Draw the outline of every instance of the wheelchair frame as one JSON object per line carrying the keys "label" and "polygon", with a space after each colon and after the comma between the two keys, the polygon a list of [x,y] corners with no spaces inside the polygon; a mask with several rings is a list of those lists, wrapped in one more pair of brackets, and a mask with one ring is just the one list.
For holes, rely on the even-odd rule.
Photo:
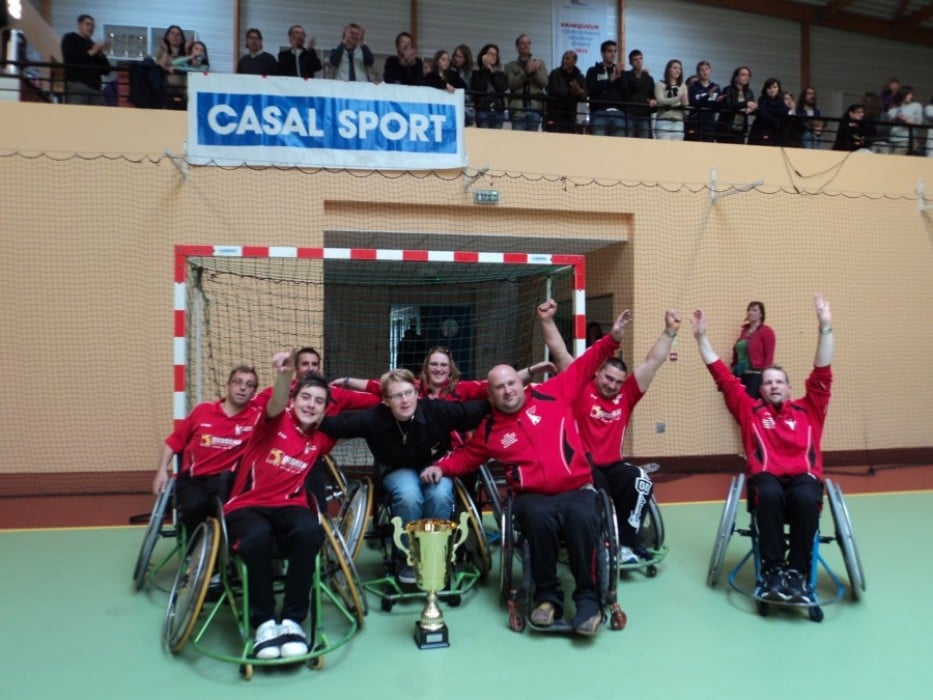
{"label": "wheelchair frame", "polygon": [[[750,526],[744,529],[735,527],[737,512],[745,481],[745,474],[739,474],[731,479],[729,490],[724,504],[707,574],[707,582],[710,587],[715,587],[721,575],[728,546],[733,533],[750,537],[752,544],[750,549],[727,574],[730,588],[755,600],[757,612],[763,617],[769,614],[771,605],[790,608],[806,608],[810,619],[817,623],[824,619],[823,607],[837,602],[845,596],[846,588],[827,563],[820,552],[820,545],[835,542],[839,545],[850,583],[849,590],[853,600],[858,601],[866,589],[864,574],[846,504],[840,487],[830,479],[825,479],[825,487],[835,528],[835,536],[822,535],[817,530],[812,548],[809,584],[815,598],[810,602],[784,602],[768,600],[755,596],[754,589],[738,583],[738,575],[750,559],[754,561],[755,587],[761,582],[761,561],[754,518],[750,518]],[[825,571],[834,587],[834,594],[830,597],[820,597],[816,591],[820,567]]]}
{"label": "wheelchair frame", "polygon": [[[279,666],[305,663],[311,669],[322,669],[325,655],[345,645],[361,629],[364,610],[354,568],[340,534],[325,516],[320,520],[324,533],[324,543],[315,563],[315,583],[312,587],[311,602],[306,630],[309,648],[308,653],[294,658],[258,659],[252,656],[253,636],[250,632],[247,573],[245,564],[237,557],[230,557],[225,524],[221,517],[207,519],[195,530],[184,553],[170,593],[162,628],[163,645],[174,654],[180,653],[188,643],[199,653],[224,662],[239,664],[241,676],[247,680],[252,679],[254,666]],[[222,643],[208,634],[224,607],[231,611],[239,636],[239,654],[230,651],[231,642]],[[335,607],[337,621],[345,627],[334,637],[329,636],[322,620],[325,600]],[[218,600],[205,604],[211,576],[219,568],[224,593]]]}
{"label": "wheelchair frame", "polygon": [[[517,529],[513,514],[513,495],[510,491],[503,509],[500,524],[501,537],[499,586],[501,599],[508,609],[508,627],[515,632],[522,633],[526,626],[535,631],[553,633],[570,633],[574,630],[567,620],[561,619],[546,627],[538,626],[531,622],[530,613],[533,607],[533,583],[530,562],[531,556],[530,545]],[[599,603],[604,623],[608,621],[613,631],[623,630],[628,618],[618,602],[617,592],[618,576],[617,556],[619,549],[617,522],[613,504],[607,493],[598,489],[595,493],[599,501],[602,518],[602,546],[598,548],[597,567]],[[517,558],[521,566],[520,587],[514,585],[516,581],[514,565]]]}
{"label": "wheelchair frame", "polygon": [[[458,478],[453,478],[455,511],[453,518],[457,522],[459,512],[467,512],[469,531],[467,539],[457,552],[457,558],[451,570],[447,587],[437,593],[438,599],[446,602],[453,607],[459,606],[465,594],[487,579],[490,568],[490,557],[480,514],[463,484]],[[391,545],[391,534],[388,514],[390,509],[384,504],[377,504],[370,537],[379,540],[383,553],[384,576],[364,581],[362,589],[378,597],[382,611],[390,613],[396,603],[423,599],[426,594],[412,586],[402,585],[396,580]]]}
{"label": "wheelchair frame", "polygon": [[[148,583],[153,583],[157,574],[175,558],[180,558],[187,545],[187,535],[183,526],[177,516],[175,505],[175,478],[170,478],[165,488],[157,497],[146,527],[140,549],[138,553],[133,572],[133,590],[138,591],[145,589]],[[157,561],[154,565],[150,566],[156,548],[161,538],[174,538],[175,543],[171,551]],[[166,515],[170,506],[172,510],[172,521],[166,524]]]}

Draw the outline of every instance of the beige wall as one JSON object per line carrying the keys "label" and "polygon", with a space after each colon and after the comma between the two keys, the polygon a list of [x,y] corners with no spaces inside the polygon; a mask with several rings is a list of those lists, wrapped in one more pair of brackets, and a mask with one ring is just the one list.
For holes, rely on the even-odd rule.
{"label": "beige wall", "polygon": [[[0,170],[3,304],[0,374],[8,399],[0,404],[3,451],[0,473],[151,470],[171,421],[171,286],[174,243],[321,245],[328,230],[537,237],[542,252],[566,239],[602,240],[606,245],[587,256],[588,295],[612,294],[617,312],[630,307],[636,317],[625,347],[629,362],[642,358],[661,330],[664,308],[707,308],[714,347],[727,356],[749,299],[763,300],[778,338],[778,357],[801,392],[816,342],[810,292],[820,288],[832,302],[837,341],[835,393],[824,448],[833,451],[928,448],[932,366],[926,310],[933,298],[933,222],[919,211],[915,187],[924,178],[933,190],[933,159],[890,156],[467,130],[470,170],[490,167],[481,182],[501,190],[499,207],[475,207],[456,173],[403,178],[278,170],[189,168],[186,180],[163,154],[182,154],[186,115],[166,112],[0,103]],[[663,367],[637,412],[628,438],[637,456],[728,455],[739,450],[732,427],[687,331],[677,340],[678,361]],[[710,170],[717,168],[719,189],[763,180],[758,190],[727,197],[710,206]]]}

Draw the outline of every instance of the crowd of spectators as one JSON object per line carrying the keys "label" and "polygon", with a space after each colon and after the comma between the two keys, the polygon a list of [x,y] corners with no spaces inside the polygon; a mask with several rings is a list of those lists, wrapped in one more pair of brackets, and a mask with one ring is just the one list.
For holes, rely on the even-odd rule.
{"label": "crowd of spectators", "polygon": [[[543,60],[532,53],[532,38],[523,32],[515,40],[514,60],[504,60],[496,44],[484,44],[475,57],[465,44],[422,57],[410,32],[402,31],[395,38],[395,50],[380,69],[365,40],[365,27],[352,22],[345,25],[339,44],[320,53],[301,25],[288,28],[288,47],[274,56],[263,49],[263,34],[257,27],[246,30],[246,52],[237,60],[236,73],[376,82],[464,91],[466,126],[499,129],[508,123],[513,130],[546,131],[673,140],[687,140],[850,151],[864,149],[901,154],[933,155],[933,99],[924,109],[911,88],[892,77],[878,94],[869,92],[838,116],[824,114],[818,105],[816,88],[807,85],[797,97],[783,89],[780,79],[768,76],[757,93],[749,66],[737,66],[725,88],[713,81],[711,63],[702,59],[691,76],[686,76],[681,59],[667,60],[661,79],[654,80],[639,49],[628,53],[628,69],[619,59],[617,41],[602,42],[600,60],[583,71],[573,50],[563,52],[560,65],[549,71]],[[187,38],[180,26],[169,26],[155,55],[134,66],[130,78],[130,101],[137,106],[186,109],[186,73],[209,69],[206,44]],[[103,105],[102,77],[110,72],[106,42],[93,42],[94,19],[81,14],[77,31],[63,37],[62,50],[66,71],[66,102]]]}

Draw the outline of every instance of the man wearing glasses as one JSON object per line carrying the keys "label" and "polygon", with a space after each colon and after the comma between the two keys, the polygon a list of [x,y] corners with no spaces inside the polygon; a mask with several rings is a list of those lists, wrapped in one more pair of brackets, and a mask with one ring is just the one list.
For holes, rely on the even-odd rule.
{"label": "man wearing glasses", "polygon": [[[320,427],[320,431],[337,438],[364,438],[374,457],[377,477],[389,499],[391,514],[401,518],[403,524],[423,518],[451,519],[453,512],[454,496],[452,480],[445,478],[432,483],[422,482],[419,477],[422,471],[451,450],[451,430],[471,431],[489,411],[489,404],[486,400],[461,402],[419,400],[414,376],[408,369],[394,369],[381,376],[382,404],[364,411],[325,418]],[[415,584],[415,571],[397,556],[398,565],[397,578],[400,584]]]}

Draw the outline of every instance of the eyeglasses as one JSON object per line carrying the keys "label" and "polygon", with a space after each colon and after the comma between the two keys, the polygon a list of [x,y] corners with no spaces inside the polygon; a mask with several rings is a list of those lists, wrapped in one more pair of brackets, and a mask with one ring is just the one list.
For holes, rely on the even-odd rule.
{"label": "eyeglasses", "polygon": [[234,386],[243,386],[251,389],[255,389],[258,385],[254,382],[249,380],[235,379],[230,381],[230,384]]}
{"label": "eyeglasses", "polygon": [[390,400],[397,401],[404,399],[409,399],[415,396],[416,392],[414,389],[409,389],[403,391],[392,394],[387,395],[386,398]]}

